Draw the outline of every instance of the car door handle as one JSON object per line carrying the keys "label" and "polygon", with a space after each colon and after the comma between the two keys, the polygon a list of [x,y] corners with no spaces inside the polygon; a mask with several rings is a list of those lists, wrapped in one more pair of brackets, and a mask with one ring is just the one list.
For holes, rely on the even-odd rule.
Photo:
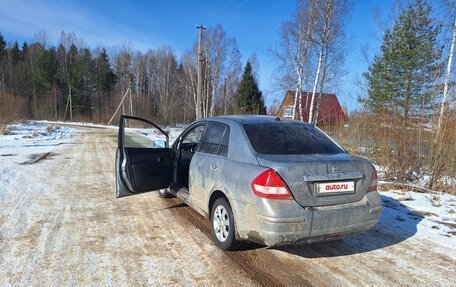
{"label": "car door handle", "polygon": [[163,161],[163,156],[162,158],[161,156],[157,158],[157,162],[159,163]]}
{"label": "car door handle", "polygon": [[210,168],[214,170],[217,170],[218,168],[219,167],[215,164],[211,164],[213,165],[210,165]]}

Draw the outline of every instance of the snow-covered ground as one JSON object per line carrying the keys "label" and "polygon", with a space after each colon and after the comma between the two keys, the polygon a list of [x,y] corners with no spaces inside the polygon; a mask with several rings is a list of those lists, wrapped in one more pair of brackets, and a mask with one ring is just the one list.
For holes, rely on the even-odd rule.
{"label": "snow-covered ground", "polygon": [[16,164],[25,164],[30,163],[36,160],[40,160],[40,157],[50,157],[54,156],[51,152],[55,147],[62,144],[62,140],[73,136],[77,134],[77,129],[55,125],[33,123],[24,123],[20,124],[12,124],[6,126],[8,133],[4,135],[0,135],[0,186],[7,173],[11,174],[14,173]]}
{"label": "snow-covered ground", "polygon": [[[403,226],[414,221],[419,217],[420,221],[417,225],[417,235],[428,235],[456,247],[456,196],[444,194],[434,194],[413,192],[401,190],[390,190],[381,192],[386,207],[382,215],[387,217],[398,226]],[[42,155],[47,153],[52,156],[51,150],[56,146],[62,144],[61,140],[77,134],[77,126],[98,127],[117,129],[117,126],[106,126],[89,123],[71,122],[56,122],[41,121],[37,122],[7,125],[9,134],[0,136],[0,181],[11,180],[6,174],[13,174],[14,170],[10,163],[29,163]],[[141,133],[153,140],[166,139],[157,129],[130,129]],[[183,128],[164,128],[169,135],[171,145],[183,130]],[[380,184],[388,183],[382,180],[384,168],[375,164],[375,166],[379,174]],[[389,198],[394,199],[397,204],[392,203]],[[5,168],[10,166],[7,173]]]}
{"label": "snow-covered ground", "polygon": [[384,222],[389,222],[395,227],[399,229],[407,229],[411,226],[416,226],[417,232],[416,236],[431,237],[440,243],[444,243],[453,248],[452,255],[456,260],[456,253],[454,252],[456,247],[456,196],[445,194],[434,194],[395,190],[380,192],[382,198],[384,207],[382,216],[388,219]]}
{"label": "snow-covered ground", "polygon": [[[296,282],[308,282],[321,286],[391,286],[454,286],[450,278],[456,267],[456,196],[392,190],[380,192],[384,206],[380,222],[370,231],[332,242],[306,246],[293,246],[282,249],[261,248],[226,254],[216,248],[194,224],[201,219],[186,220],[194,217],[183,207],[169,208],[170,202],[160,200],[156,194],[147,194],[115,200],[114,158],[117,141],[117,128],[73,123],[40,123],[9,125],[10,135],[0,136],[0,251],[0,285],[73,285],[79,283],[83,285],[174,285],[178,282],[186,282],[190,285],[209,285],[214,282],[226,285],[249,285],[247,275],[239,271],[240,266],[248,266],[242,270],[276,270],[271,276],[290,285]],[[151,140],[164,139],[157,130],[136,129]],[[183,128],[164,128],[169,132],[171,144],[179,135]],[[219,268],[212,267],[223,265],[227,273],[219,274]],[[191,277],[199,271],[202,279]],[[383,169],[377,165],[381,181]],[[136,274],[149,274],[145,277],[135,277]]]}
{"label": "snow-covered ground", "polygon": [[[105,125],[83,122],[72,122],[52,121],[43,120],[39,121],[33,121],[36,123],[51,125],[59,125],[72,126],[79,127],[77,126],[88,127],[94,127],[107,128],[118,129],[118,126],[114,125]],[[154,128],[147,129],[131,128],[126,128],[128,129],[138,131],[149,137],[153,140],[164,140],[165,138],[159,130]],[[182,127],[164,127],[163,129],[168,133],[171,146],[173,143],[182,132],[185,129]],[[187,125],[182,125],[185,126]]]}
{"label": "snow-covered ground", "polygon": [[[175,200],[166,201],[160,198],[157,193],[149,193],[121,200],[115,198],[114,162],[117,144],[117,130],[108,128],[71,127],[65,137],[58,138],[51,132],[47,137],[23,138],[18,131],[22,129],[33,135],[37,130],[44,131],[42,125],[27,124],[20,128],[11,128],[12,136],[0,136],[0,286],[174,286],[184,284],[188,286],[210,286],[214,283],[223,286],[255,286],[245,272],[238,270],[209,239],[192,225],[185,216],[175,213],[174,205],[181,207]],[[171,128],[171,139],[175,138],[180,130]],[[47,158],[31,163],[32,158],[36,159],[47,154]]]}
{"label": "snow-covered ground", "polygon": [[41,120],[37,120],[32,122],[37,123],[38,123],[50,125],[58,125],[77,126],[96,127],[109,128],[113,128],[117,129],[118,127],[115,125],[104,125],[87,122],[73,122],[55,121]]}
{"label": "snow-covered ground", "polygon": [[[456,247],[456,196],[432,191],[428,192],[416,192],[407,190],[407,186],[421,188],[425,190],[429,181],[429,176],[423,176],[421,179],[410,184],[401,186],[401,189],[391,189],[380,192],[385,206],[382,216],[388,217],[388,221],[393,222],[395,226],[400,228],[411,224],[417,226],[417,236],[433,237],[436,240],[447,243],[451,246]],[[394,185],[398,183],[383,181],[385,171],[384,167],[373,164],[378,173],[380,190],[384,190],[383,186]],[[451,183],[455,179],[448,179]]]}
{"label": "snow-covered ground", "polygon": [[[152,140],[150,141],[161,140],[165,140],[166,138],[159,130],[154,128],[150,129],[131,128],[127,128],[126,131],[133,131],[138,132],[146,136]],[[182,133],[183,129],[181,128],[165,128],[164,131],[168,133],[170,147],[181,133]]]}
{"label": "snow-covered ground", "polygon": [[9,133],[0,136],[0,141],[2,144],[7,142],[16,144],[27,143],[34,143],[42,141],[57,140],[71,135],[75,130],[71,128],[52,125],[48,124],[32,123],[27,123],[25,124],[13,124],[5,126]]}

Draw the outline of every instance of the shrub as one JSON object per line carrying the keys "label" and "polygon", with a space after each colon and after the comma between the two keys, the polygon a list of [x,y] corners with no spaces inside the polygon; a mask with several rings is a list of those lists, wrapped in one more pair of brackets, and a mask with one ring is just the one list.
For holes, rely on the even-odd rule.
{"label": "shrub", "polygon": [[0,95],[1,104],[0,105],[0,125],[22,120],[28,117],[28,112],[27,114],[28,109],[27,100],[22,97],[17,96],[10,94]]}
{"label": "shrub", "polygon": [[[456,179],[456,132],[456,113],[450,114],[445,118],[443,132],[440,140],[435,141],[436,131],[432,124],[435,120],[431,118],[421,119],[410,119],[406,122],[401,118],[385,113],[379,113],[375,114],[364,112],[352,115],[348,122],[333,126],[322,127],[328,132],[343,146],[352,153],[367,157],[373,162],[385,168],[384,180],[404,182],[416,181],[427,175],[431,176],[430,180],[438,184],[434,187],[440,190],[452,190],[455,188],[445,184],[442,178]],[[432,187],[431,182],[428,187]]]}
{"label": "shrub", "polygon": [[9,129],[6,127],[0,127],[0,135],[10,135],[11,133],[10,129]]}

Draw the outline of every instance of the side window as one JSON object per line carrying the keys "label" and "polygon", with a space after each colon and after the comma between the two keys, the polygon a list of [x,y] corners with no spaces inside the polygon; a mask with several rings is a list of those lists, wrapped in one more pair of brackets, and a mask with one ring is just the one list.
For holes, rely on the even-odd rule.
{"label": "side window", "polygon": [[124,148],[166,148],[166,135],[151,124],[146,121],[139,119],[127,119],[123,118],[123,129],[122,138]]}
{"label": "side window", "polygon": [[182,144],[197,144],[199,143],[206,126],[205,125],[201,125],[196,127],[188,133],[186,134],[182,140]]}
{"label": "side window", "polygon": [[227,125],[219,123],[210,123],[205,133],[199,148],[200,152],[218,155],[227,156],[228,139],[229,133],[229,128]]}
{"label": "side window", "polygon": [[293,106],[285,106],[283,110],[283,117],[292,117],[293,115]]}
{"label": "side window", "polygon": [[218,155],[226,157],[228,152],[228,147],[229,137],[230,131],[229,126],[226,126],[222,139],[218,153]]}

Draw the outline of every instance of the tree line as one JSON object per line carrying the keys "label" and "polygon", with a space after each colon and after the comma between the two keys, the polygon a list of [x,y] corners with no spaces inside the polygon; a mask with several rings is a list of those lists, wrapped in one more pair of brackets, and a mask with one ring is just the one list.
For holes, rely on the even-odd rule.
{"label": "tree line", "polygon": [[[189,122],[195,119],[197,72],[196,42],[178,58],[172,48],[168,46],[151,49],[145,52],[135,51],[127,44],[110,48],[100,47],[89,49],[73,32],[67,33],[62,31],[57,46],[52,46],[46,32],[38,32],[31,43],[7,43],[0,33],[0,101],[5,104],[0,107],[2,121],[20,119],[81,120],[99,122],[107,122],[118,108],[120,113],[129,114],[152,119],[163,124],[173,124],[181,122]],[[227,35],[221,25],[206,29],[203,40],[203,71],[202,108],[204,117],[210,116],[243,113],[251,114],[266,113],[266,109],[249,61],[245,64],[247,74],[242,75],[241,55],[235,38]],[[253,87],[246,92],[237,90],[243,77],[247,79],[242,81]]]}

